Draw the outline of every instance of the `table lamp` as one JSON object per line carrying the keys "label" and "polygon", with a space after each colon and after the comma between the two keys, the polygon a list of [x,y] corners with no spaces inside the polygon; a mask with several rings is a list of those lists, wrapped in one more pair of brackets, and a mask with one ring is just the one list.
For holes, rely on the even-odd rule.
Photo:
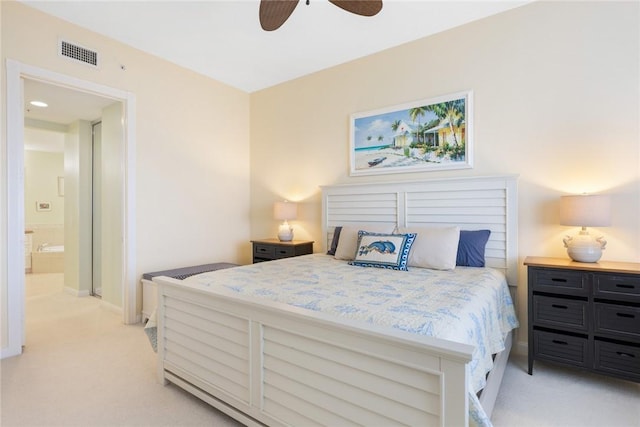
{"label": "table lamp", "polygon": [[274,205],[274,219],[285,221],[279,226],[278,239],[281,241],[287,242],[293,240],[293,230],[288,223],[288,220],[294,220],[297,216],[297,204],[286,201],[280,202],[276,202]]}
{"label": "table lamp", "polygon": [[566,236],[563,240],[569,256],[573,261],[590,263],[596,262],[600,259],[607,242],[601,237],[595,238],[587,232],[587,227],[610,226],[611,220],[610,197],[603,195],[575,195],[571,196],[562,196],[560,206],[560,225],[580,226],[581,230],[577,236],[573,237]]}

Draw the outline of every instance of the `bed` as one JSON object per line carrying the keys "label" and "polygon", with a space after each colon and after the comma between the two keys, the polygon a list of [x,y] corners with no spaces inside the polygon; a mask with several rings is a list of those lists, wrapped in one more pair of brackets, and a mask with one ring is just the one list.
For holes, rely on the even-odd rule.
{"label": "bed", "polygon": [[[434,425],[443,426],[490,425],[489,417],[510,347],[510,330],[517,325],[508,286],[515,286],[517,258],[516,229],[517,183],[515,176],[500,176],[387,183],[328,186],[322,188],[323,226],[327,249],[331,248],[336,230],[390,228],[397,234],[411,235],[407,230],[433,227],[491,231],[484,256],[486,267],[456,267],[452,270],[408,267],[406,271],[360,267],[331,255],[317,254],[209,273],[181,281],[163,277],[153,278],[159,287],[158,322],[158,377],[179,386],[247,425]],[[421,294],[413,294],[401,303],[387,296],[397,294],[398,288],[418,289],[428,276],[440,285],[448,299],[478,301],[480,297],[474,293],[490,282],[500,284],[493,291],[500,306],[511,306],[495,320],[485,306],[476,307],[469,317],[476,321],[470,328],[455,320],[463,315],[447,306],[439,316],[450,320],[444,326],[419,320],[428,315],[428,308],[412,306]],[[482,325],[495,336],[481,343],[470,338]],[[280,292],[288,289],[299,294],[297,300],[287,302]],[[364,287],[369,299],[351,293],[351,288]],[[369,307],[386,305],[384,310],[367,312]],[[301,293],[296,286],[308,286]],[[492,371],[485,381],[485,369]],[[475,394],[482,388],[480,399]]]}

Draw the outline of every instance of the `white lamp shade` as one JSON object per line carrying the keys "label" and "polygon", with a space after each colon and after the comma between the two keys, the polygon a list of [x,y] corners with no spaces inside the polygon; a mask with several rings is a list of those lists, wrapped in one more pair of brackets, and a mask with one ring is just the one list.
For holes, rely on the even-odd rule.
{"label": "white lamp shade", "polygon": [[586,227],[610,226],[611,222],[611,215],[610,198],[605,195],[573,195],[571,196],[562,196],[560,206],[560,224],[564,225]]}
{"label": "white lamp shade", "polygon": [[297,204],[285,201],[283,202],[276,202],[274,205],[274,218],[278,220],[292,220],[297,218]]}

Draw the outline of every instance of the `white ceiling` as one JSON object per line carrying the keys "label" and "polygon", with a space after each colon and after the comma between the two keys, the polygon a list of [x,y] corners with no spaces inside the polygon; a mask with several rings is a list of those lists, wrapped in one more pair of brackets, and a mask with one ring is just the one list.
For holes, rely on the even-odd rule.
{"label": "white ceiling", "polygon": [[[311,0],[308,6],[301,0],[287,22],[277,30],[270,32],[263,31],[258,20],[259,0],[209,1],[88,1],[84,0],[44,1],[20,0],[28,5],[167,60],[247,92],[252,92],[414,40],[525,4],[532,0],[469,1],[383,0],[383,10],[374,17],[363,17],[349,13],[324,0]],[[81,45],[83,40],[71,40]]]}

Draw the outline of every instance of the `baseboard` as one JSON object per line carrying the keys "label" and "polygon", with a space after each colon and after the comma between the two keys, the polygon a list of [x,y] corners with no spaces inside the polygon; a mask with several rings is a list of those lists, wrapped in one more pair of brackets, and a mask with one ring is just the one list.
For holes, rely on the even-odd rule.
{"label": "baseboard", "polygon": [[513,350],[515,350],[514,353],[520,356],[527,356],[528,354],[528,343],[526,342],[518,341],[514,347]]}
{"label": "baseboard", "polygon": [[90,291],[86,290],[79,290],[69,287],[64,286],[64,290],[65,292],[77,297],[85,297],[90,296]]}

